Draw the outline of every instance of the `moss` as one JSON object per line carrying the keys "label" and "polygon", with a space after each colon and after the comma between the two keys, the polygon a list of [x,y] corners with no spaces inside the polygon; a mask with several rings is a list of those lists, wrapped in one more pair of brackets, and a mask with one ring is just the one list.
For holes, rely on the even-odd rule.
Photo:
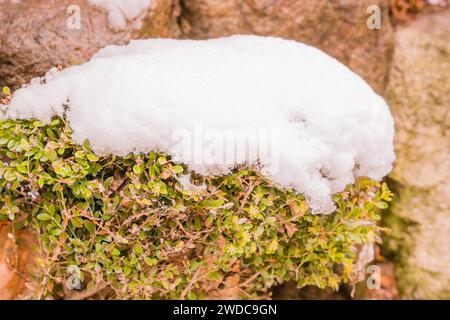
{"label": "moss", "polygon": [[386,185],[362,178],[334,198],[338,209],[330,215],[313,215],[302,195],[280,188],[258,173],[257,168],[239,167],[227,176],[196,177],[207,185],[207,190],[195,192],[183,189],[178,178],[188,170],[183,164],[174,163],[169,156],[155,152],[123,157],[94,155],[87,140],[81,147],[71,140],[71,130],[63,119],[55,118],[48,125],[32,120],[0,120],[0,220],[12,220],[16,230],[33,227],[39,232],[40,253],[32,285],[35,298],[98,298],[141,299],[259,298],[268,297],[272,285],[294,280],[300,288],[309,285],[337,289],[340,283],[352,281],[352,268],[358,244],[379,240],[382,229],[375,224],[380,219],[379,208],[385,208],[392,195]]}

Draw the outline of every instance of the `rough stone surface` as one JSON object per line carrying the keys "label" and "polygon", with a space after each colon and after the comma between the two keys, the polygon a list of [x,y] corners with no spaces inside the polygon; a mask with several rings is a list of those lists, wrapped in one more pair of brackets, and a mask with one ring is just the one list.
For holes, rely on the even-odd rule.
{"label": "rough stone surface", "polygon": [[[320,48],[344,63],[370,83],[377,92],[382,93],[386,82],[386,78],[393,47],[393,31],[388,16],[388,0],[340,0],[336,1],[320,0],[181,0],[182,15],[180,24],[185,37],[200,39],[236,34],[252,34],[278,36],[284,38],[297,40]],[[367,12],[370,5],[378,5],[381,9],[381,30],[368,30],[367,25],[367,20],[372,14]]]}
{"label": "rough stone surface", "polygon": [[[202,39],[241,33],[247,34],[270,35],[301,41],[318,47],[341,61],[368,81],[377,92],[382,93],[385,86],[386,75],[391,57],[393,41],[393,31],[387,15],[388,0],[341,0],[337,1],[315,0],[154,0],[141,30],[134,30],[131,24],[127,30],[115,32],[109,28],[106,14],[99,9],[87,4],[86,0],[23,0],[15,5],[9,0],[2,0],[0,4],[0,20],[2,24],[0,31],[0,85],[7,85],[15,88],[27,82],[33,77],[44,74],[50,67],[57,65],[65,66],[83,62],[90,58],[98,49],[108,44],[122,44],[133,38],[164,37],[178,37]],[[82,26],[81,30],[70,30],[65,26],[68,17],[67,10],[69,5],[77,5],[81,8]],[[367,12],[368,5],[379,5],[382,10],[381,30],[368,30],[366,21],[371,14]]]}
{"label": "rough stone surface", "polygon": [[36,237],[26,230],[13,232],[11,223],[0,222],[0,300],[13,299],[22,299],[27,293],[26,285],[32,270],[31,268],[34,264],[36,251],[33,249],[33,245],[36,244]]}
{"label": "rough stone surface", "polygon": [[[178,12],[178,0],[154,0],[143,22],[142,30],[136,30],[131,23],[127,29],[119,31],[110,30],[106,12],[89,4],[84,0],[23,0],[17,3],[7,0],[2,0],[0,4],[0,85],[16,88],[28,82],[31,78],[42,75],[52,67],[57,65],[66,66],[81,63],[87,60],[102,47],[109,44],[125,44],[132,38],[153,36],[154,37],[171,37],[180,34],[176,22]],[[69,29],[66,22],[70,16],[66,10],[72,5],[80,6],[81,29]]]}
{"label": "rough stone surface", "polygon": [[391,176],[398,196],[387,222],[393,229],[392,238],[387,247],[396,253],[397,275],[401,297],[418,299],[433,298],[450,298],[450,252],[449,248],[450,226],[450,62],[450,10],[444,10],[437,13],[425,15],[411,24],[400,28],[396,34],[396,48],[386,94],[396,121],[396,145],[397,159]]}

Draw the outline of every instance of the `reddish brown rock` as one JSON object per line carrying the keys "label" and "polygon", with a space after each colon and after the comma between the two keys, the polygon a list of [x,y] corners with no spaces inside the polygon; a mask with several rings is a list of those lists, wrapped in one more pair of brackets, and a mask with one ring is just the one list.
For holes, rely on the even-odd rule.
{"label": "reddish brown rock", "polygon": [[[112,30],[109,26],[106,12],[89,4],[84,0],[23,0],[15,4],[9,0],[0,1],[0,84],[15,88],[28,82],[31,78],[42,75],[52,67],[57,65],[66,66],[83,62],[87,60],[102,47],[109,44],[125,44],[132,38],[152,36],[165,37],[178,36],[179,32],[176,22],[178,11],[177,0],[154,0],[145,17],[142,29],[137,31],[131,22],[125,30]],[[80,7],[81,29],[71,29],[67,27],[67,21],[71,16],[71,12],[67,12],[68,7],[73,5]]]}
{"label": "reddish brown rock", "polygon": [[26,284],[29,280],[32,269],[36,262],[36,248],[33,247],[36,243],[36,237],[30,232],[26,230],[18,231],[13,232],[11,223],[0,222],[0,300],[13,299],[21,299],[27,292]]}

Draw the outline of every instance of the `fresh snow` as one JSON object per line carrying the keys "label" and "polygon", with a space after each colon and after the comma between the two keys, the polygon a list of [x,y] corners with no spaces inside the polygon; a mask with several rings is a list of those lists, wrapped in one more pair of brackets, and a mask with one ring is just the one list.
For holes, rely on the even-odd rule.
{"label": "fresh snow", "polygon": [[430,5],[439,6],[445,7],[447,5],[447,1],[445,0],[429,0],[427,1]]}
{"label": "fresh snow", "polygon": [[[53,70],[43,79],[34,79],[31,84],[15,92],[6,115],[11,118],[36,118],[48,123],[53,115],[65,116],[73,130],[73,140],[80,144],[88,138],[95,153],[103,154],[110,153],[121,155],[158,150],[171,155],[175,161],[181,161],[200,174],[225,174],[237,164],[259,162],[263,173],[270,175],[273,181],[285,187],[292,187],[306,196],[315,212],[328,213],[335,209],[330,195],[342,190],[360,176],[365,176],[378,180],[390,172],[395,157],[393,147],[394,123],[387,104],[362,79],[336,60],[317,49],[298,42],[267,37],[247,36],[232,37],[201,41],[158,39],[132,41],[128,46],[108,46],[95,55],[88,63],[68,68],[60,72]],[[199,161],[187,155],[173,136],[194,136],[200,132],[232,132],[235,138],[251,144],[253,140],[242,131],[253,129],[277,134],[271,145],[272,153],[250,153],[236,156],[233,163]],[[207,143],[192,153],[207,151]]]}
{"label": "fresh snow", "polygon": [[128,21],[132,21],[139,17],[145,9],[149,8],[153,0],[88,0],[89,3],[107,10],[108,14],[109,25],[114,29],[121,30],[125,29]]}

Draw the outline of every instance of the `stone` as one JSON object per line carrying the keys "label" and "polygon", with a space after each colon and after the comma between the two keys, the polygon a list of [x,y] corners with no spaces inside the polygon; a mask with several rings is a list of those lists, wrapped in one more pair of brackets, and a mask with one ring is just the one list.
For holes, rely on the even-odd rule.
{"label": "stone", "polygon": [[[106,13],[90,5],[84,0],[27,0],[14,4],[9,0],[0,1],[0,19],[3,23],[0,32],[0,85],[6,85],[15,89],[28,82],[31,78],[42,75],[52,67],[58,65],[64,67],[86,61],[98,50],[108,44],[123,44],[134,38],[163,37],[204,39],[240,33],[276,36],[299,41],[318,47],[338,59],[364,78],[379,94],[383,92],[386,82],[386,77],[393,47],[393,30],[388,17],[388,0],[342,0],[338,1],[316,0],[305,0],[301,1],[281,0],[154,0],[150,9],[143,22],[142,29],[136,30],[131,24],[126,30],[116,31],[109,29]],[[80,6],[82,21],[82,30],[69,30],[66,25],[68,16],[67,9],[71,5]],[[381,30],[367,28],[367,21],[373,13],[367,10],[372,5],[377,5],[381,10]]]}
{"label": "stone", "polygon": [[395,254],[399,292],[402,298],[423,299],[450,299],[450,252],[449,247],[450,225],[450,53],[450,9],[421,16],[411,24],[399,27],[395,37],[395,51],[385,96],[390,104],[396,123],[396,148],[397,158],[391,177],[397,198],[385,223],[392,228],[391,238],[385,248]]}
{"label": "stone", "polygon": [[34,268],[37,254],[37,236],[27,229],[19,231],[13,231],[11,222],[0,222],[0,300],[20,299],[25,298],[28,293],[27,283],[28,284]]}
{"label": "stone", "polygon": [[[299,1],[281,0],[181,0],[181,29],[186,38],[202,39],[237,34],[252,34],[274,36],[301,41],[319,48],[336,58],[360,75],[379,93],[383,92],[393,48],[393,29],[388,16],[389,0],[341,0],[337,1],[319,0],[305,0]],[[372,16],[372,11],[368,10],[373,4],[380,8],[381,28],[372,30],[367,27],[367,20]]]}
{"label": "stone", "polygon": [[[141,29],[136,29],[134,24],[130,23],[125,30],[113,30],[109,27],[107,13],[101,9],[89,4],[86,0],[26,0],[18,1],[2,0],[0,4],[0,21],[2,22],[0,30],[0,86],[8,86],[15,89],[28,82],[34,77],[43,75],[52,67],[59,65],[63,67],[83,63],[101,48],[109,44],[126,44],[130,39],[144,37],[174,37],[180,34],[176,23],[178,12],[177,0],[154,0],[143,20]],[[71,16],[69,6],[78,6],[81,19],[80,29],[68,27],[68,20]]]}

